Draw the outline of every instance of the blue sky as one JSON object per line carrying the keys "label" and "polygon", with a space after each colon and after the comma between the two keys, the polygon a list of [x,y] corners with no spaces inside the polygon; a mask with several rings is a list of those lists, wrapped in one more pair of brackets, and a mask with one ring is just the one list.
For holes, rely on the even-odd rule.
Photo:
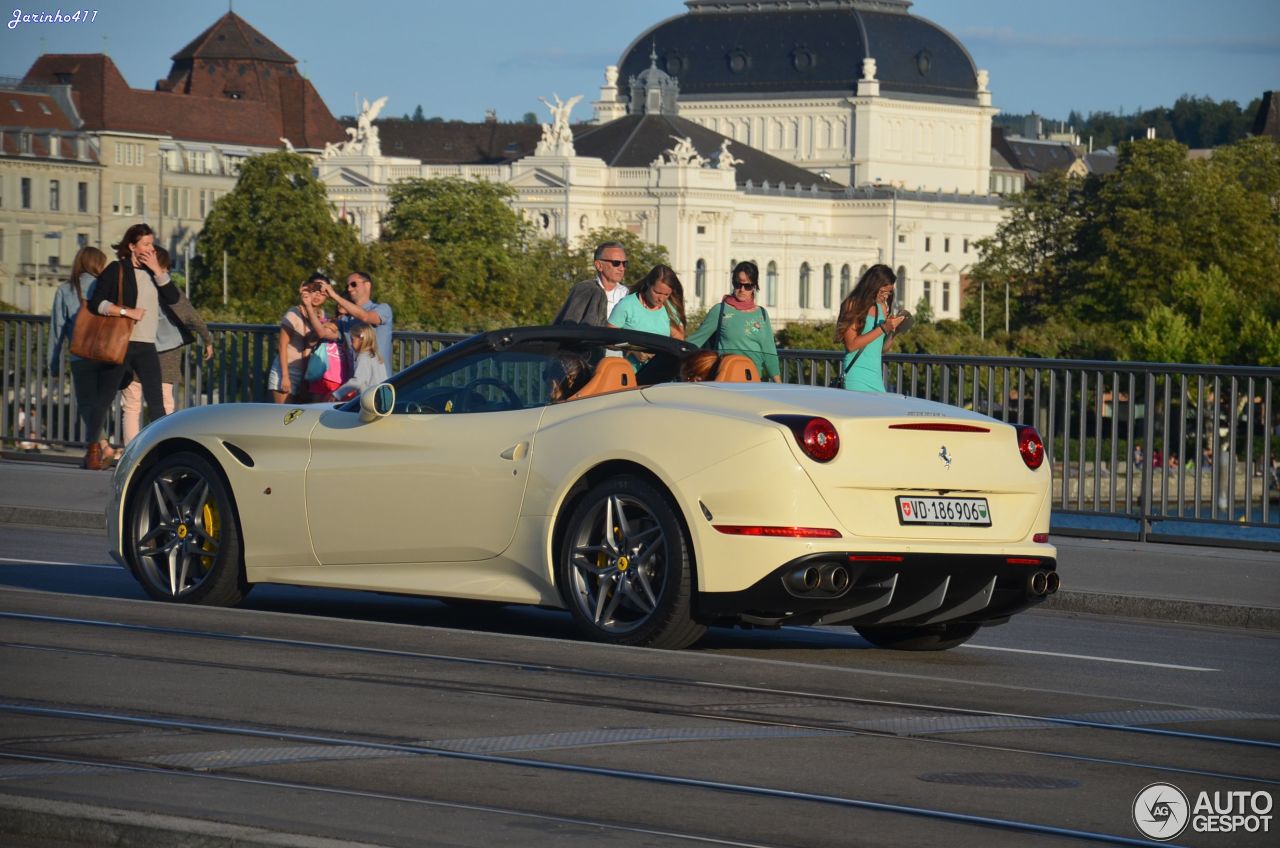
{"label": "blue sky", "polygon": [[[401,115],[421,104],[427,115],[479,121],[489,106],[504,120],[516,120],[530,110],[547,119],[538,97],[585,95],[573,118],[587,120],[604,71],[644,29],[685,10],[682,0],[464,0],[458,3],[435,0],[234,0],[234,10],[295,58],[336,115],[355,113],[355,98],[390,97],[384,115]],[[979,67],[989,69],[995,104],[1004,110],[1064,119],[1069,111],[1127,111],[1170,104],[1182,94],[1237,100],[1243,105],[1266,90],[1280,88],[1280,4],[1270,0],[1081,0],[1055,4],[1040,0],[917,0],[911,11],[948,29],[966,45]],[[0,29],[0,75],[21,76],[40,52],[108,52],[134,88],[150,88],[168,73],[171,57],[228,9],[226,3],[182,0],[96,0],[97,19],[79,24],[28,24]],[[25,11],[54,11],[55,4],[19,8]],[[16,6],[9,5],[3,15],[7,25]]]}

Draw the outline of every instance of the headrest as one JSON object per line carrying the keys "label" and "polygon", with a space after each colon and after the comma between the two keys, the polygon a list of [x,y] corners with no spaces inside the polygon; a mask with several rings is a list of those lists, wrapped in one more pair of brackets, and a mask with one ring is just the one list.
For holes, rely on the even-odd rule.
{"label": "headrest", "polygon": [[571,399],[578,399],[628,389],[636,388],[638,384],[634,368],[629,361],[621,357],[606,357],[597,364],[591,378]]}
{"label": "headrest", "polygon": [[760,377],[756,365],[749,357],[739,354],[727,354],[721,357],[721,362],[715,377],[716,382],[760,382]]}

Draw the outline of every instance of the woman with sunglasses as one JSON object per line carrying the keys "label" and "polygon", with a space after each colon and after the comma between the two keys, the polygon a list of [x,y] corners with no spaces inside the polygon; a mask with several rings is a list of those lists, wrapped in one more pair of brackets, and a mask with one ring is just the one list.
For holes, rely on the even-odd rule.
{"label": "woman with sunglasses", "polygon": [[763,378],[775,382],[781,382],[779,360],[773,333],[767,311],[755,301],[759,286],[758,266],[750,262],[740,262],[734,267],[731,278],[732,292],[709,310],[701,326],[689,336],[688,341],[692,344],[714,350],[721,354],[736,353],[745,355],[753,361]]}

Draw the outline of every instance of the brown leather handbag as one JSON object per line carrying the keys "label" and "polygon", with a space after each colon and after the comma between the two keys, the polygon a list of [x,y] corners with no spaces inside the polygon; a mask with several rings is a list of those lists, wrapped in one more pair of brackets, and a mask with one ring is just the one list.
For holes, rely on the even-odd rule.
{"label": "brown leather handbag", "polygon": [[[123,363],[126,355],[129,341],[135,322],[133,318],[102,316],[92,311],[82,295],[80,309],[77,316],[70,347],[71,353],[79,357],[117,365]],[[122,290],[123,278],[123,261],[119,264],[117,295],[111,302],[118,302]]]}

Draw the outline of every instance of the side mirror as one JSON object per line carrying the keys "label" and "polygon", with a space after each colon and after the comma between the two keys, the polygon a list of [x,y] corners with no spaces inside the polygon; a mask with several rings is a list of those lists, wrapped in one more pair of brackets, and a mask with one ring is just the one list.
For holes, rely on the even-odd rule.
{"label": "side mirror", "polygon": [[362,394],[360,400],[360,420],[364,423],[370,423],[385,417],[391,413],[395,404],[395,389],[390,383],[383,383],[365,390]]}

